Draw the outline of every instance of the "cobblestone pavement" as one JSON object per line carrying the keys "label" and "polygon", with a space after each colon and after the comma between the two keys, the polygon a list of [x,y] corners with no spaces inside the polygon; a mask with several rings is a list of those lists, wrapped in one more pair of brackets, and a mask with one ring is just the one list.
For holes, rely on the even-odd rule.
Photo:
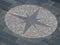
{"label": "cobblestone pavement", "polygon": [[[50,0],[0,0],[0,45],[60,45],[60,1]],[[42,38],[27,38],[20,36],[19,36],[11,31],[10,30],[6,25],[5,18],[5,16],[9,9],[13,8],[14,7],[20,5],[24,5],[25,4],[36,5],[41,6],[47,9],[52,12],[55,16],[57,20],[58,24],[57,25],[57,30],[56,28],[55,32],[52,32],[54,33],[50,35]]]}

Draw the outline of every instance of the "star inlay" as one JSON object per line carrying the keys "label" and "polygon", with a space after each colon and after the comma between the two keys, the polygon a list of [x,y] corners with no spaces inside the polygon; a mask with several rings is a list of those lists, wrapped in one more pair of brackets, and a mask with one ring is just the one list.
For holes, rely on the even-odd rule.
{"label": "star inlay", "polygon": [[39,11],[39,7],[38,10],[35,12],[30,16],[26,13],[27,17],[19,16],[15,14],[11,14],[19,18],[24,20],[24,23],[26,23],[25,26],[23,34],[25,34],[25,33],[30,27],[32,24],[36,29],[36,25],[34,24],[41,25],[46,27],[50,27],[50,26],[43,23],[39,23],[41,22],[37,21],[41,19],[36,19],[37,16]]}

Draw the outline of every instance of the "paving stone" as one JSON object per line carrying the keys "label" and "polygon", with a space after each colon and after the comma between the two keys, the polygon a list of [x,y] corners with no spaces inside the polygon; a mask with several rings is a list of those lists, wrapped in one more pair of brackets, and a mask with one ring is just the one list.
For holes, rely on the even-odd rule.
{"label": "paving stone", "polygon": [[0,42],[0,45],[9,45],[3,42]]}
{"label": "paving stone", "polygon": [[33,0],[38,3],[36,4],[39,5],[40,5],[45,3],[49,1],[47,0]]}
{"label": "paving stone", "polygon": [[5,38],[0,36],[0,41],[1,41],[9,45],[18,45],[18,44],[12,41],[8,40]]}
{"label": "paving stone", "polygon": [[50,0],[58,3],[60,3],[60,0]]}
{"label": "paving stone", "polygon": [[52,5],[55,6],[55,7],[60,9],[60,4],[59,3],[56,3]]}
{"label": "paving stone", "polygon": [[0,25],[3,21],[4,23],[4,15],[0,14]]}
{"label": "paving stone", "polygon": [[4,26],[0,24],[0,30],[3,30],[4,28]]}
{"label": "paving stone", "polygon": [[18,40],[16,39],[18,38],[5,32],[1,31],[0,34],[0,36],[10,40],[14,41]]}
{"label": "paving stone", "polygon": [[24,3],[25,4],[27,0],[14,0],[21,3]]}
{"label": "paving stone", "polygon": [[11,3],[6,2],[2,0],[0,0],[0,8],[4,10],[8,10],[11,5]]}

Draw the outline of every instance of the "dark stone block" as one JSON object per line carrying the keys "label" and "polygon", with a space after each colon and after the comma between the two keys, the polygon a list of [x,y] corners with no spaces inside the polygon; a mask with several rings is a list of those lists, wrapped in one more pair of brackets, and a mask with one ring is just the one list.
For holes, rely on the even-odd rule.
{"label": "dark stone block", "polygon": [[18,44],[12,41],[8,40],[5,38],[0,36],[0,41],[5,43],[9,45],[18,45]]}
{"label": "dark stone block", "polygon": [[15,1],[25,4],[27,0],[15,0]]}
{"label": "dark stone block", "polygon": [[35,0],[37,3],[37,5],[40,5],[45,3],[49,0]]}
{"label": "dark stone block", "polygon": [[2,0],[0,0],[0,8],[4,10],[8,10],[11,5],[11,3],[6,2]]}
{"label": "dark stone block", "polygon": [[4,15],[0,13],[0,24],[2,20],[3,22],[4,20]]}
{"label": "dark stone block", "polygon": [[0,31],[4,29],[4,26],[0,24]]}
{"label": "dark stone block", "polygon": [[17,39],[18,38],[14,36],[2,31],[0,31],[0,36],[10,40],[16,41]]}
{"label": "dark stone block", "polygon": [[30,4],[32,1],[32,4],[40,5],[45,3],[49,1],[47,0],[14,0],[23,4]]}
{"label": "dark stone block", "polygon": [[58,3],[60,3],[60,0],[50,0]]}
{"label": "dark stone block", "polygon": [[56,16],[56,17],[60,17],[60,14],[59,14],[57,15]]}
{"label": "dark stone block", "polygon": [[60,4],[59,3],[56,3],[52,5],[60,9]]}

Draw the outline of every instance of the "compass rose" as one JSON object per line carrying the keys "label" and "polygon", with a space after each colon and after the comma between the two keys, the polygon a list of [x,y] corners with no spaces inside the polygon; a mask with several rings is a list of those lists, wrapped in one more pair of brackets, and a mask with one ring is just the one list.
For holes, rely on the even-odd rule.
{"label": "compass rose", "polygon": [[36,28],[35,24],[40,25],[46,26],[47,27],[51,27],[45,24],[41,23],[38,21],[40,19],[36,19],[37,15],[38,15],[39,9],[30,16],[27,14],[26,13],[27,17],[24,17],[12,14],[13,15],[19,18],[24,20],[24,23],[26,23],[25,28],[23,34],[28,30],[31,25],[32,25]]}
{"label": "compass rose", "polygon": [[[8,11],[5,17],[6,24],[11,31],[21,36],[29,38],[38,38],[47,36],[53,33],[55,30],[57,26],[57,22],[55,16],[49,11],[48,10],[41,7],[40,7],[33,5],[23,5],[21,6],[17,6],[13,8]],[[23,22],[23,23],[22,24],[22,22]]]}

